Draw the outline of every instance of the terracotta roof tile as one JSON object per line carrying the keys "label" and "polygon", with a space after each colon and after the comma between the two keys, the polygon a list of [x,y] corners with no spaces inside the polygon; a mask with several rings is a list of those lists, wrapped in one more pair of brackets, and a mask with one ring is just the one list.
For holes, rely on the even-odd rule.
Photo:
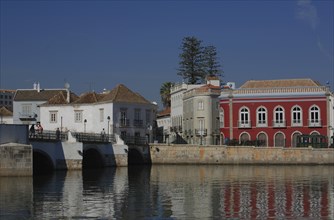
{"label": "terracotta roof tile", "polygon": [[124,102],[122,103],[134,103],[151,104],[151,103],[139,94],[132,91],[122,84],[119,84],[112,90],[110,92],[105,94],[101,101]]}
{"label": "terracotta roof tile", "polygon": [[0,110],[0,115],[3,116],[13,116],[13,113],[10,111],[5,107],[1,107]]}
{"label": "terracotta roof tile", "polygon": [[[54,105],[57,104],[68,104],[67,101],[67,92],[65,91],[61,91],[50,99],[48,101],[46,104]],[[71,92],[70,95],[70,102],[75,102],[79,97],[75,94]]]}
{"label": "terracotta roof tile", "polygon": [[169,107],[161,111],[157,114],[157,117],[162,117],[170,115],[171,111],[171,108]]}
{"label": "terracotta roof tile", "polygon": [[113,89],[111,91],[100,94],[94,92],[90,92],[82,94],[74,103],[77,104],[82,103],[89,103],[108,102],[116,102],[129,103],[133,103],[152,104],[139,94],[132,91],[122,84],[119,84]]}
{"label": "terracotta roof tile", "polygon": [[317,86],[321,86],[320,83],[310,79],[282,79],[278,80],[252,80],[248,81],[245,83],[240,87],[241,89],[246,88],[267,88],[286,87],[304,87]]}
{"label": "terracotta roof tile", "polygon": [[60,92],[65,91],[66,93],[66,90],[45,90],[41,89],[39,93],[37,90],[17,90],[14,96],[14,101],[47,101],[58,94]]}

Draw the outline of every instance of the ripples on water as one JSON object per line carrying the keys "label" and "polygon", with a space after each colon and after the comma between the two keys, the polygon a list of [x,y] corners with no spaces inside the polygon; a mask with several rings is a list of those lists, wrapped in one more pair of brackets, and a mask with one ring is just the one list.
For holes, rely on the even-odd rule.
{"label": "ripples on water", "polygon": [[52,175],[35,177],[0,177],[0,219],[83,219],[87,218],[98,219],[334,219],[334,166],[216,166],[212,165],[204,166],[187,165],[183,166],[176,165],[172,166],[158,165],[156,166],[138,166],[111,168],[99,170],[56,172]]}

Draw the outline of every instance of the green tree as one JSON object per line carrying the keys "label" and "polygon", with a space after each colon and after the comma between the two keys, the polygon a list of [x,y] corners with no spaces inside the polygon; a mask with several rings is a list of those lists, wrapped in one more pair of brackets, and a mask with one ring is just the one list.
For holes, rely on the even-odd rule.
{"label": "green tree", "polygon": [[167,82],[163,83],[160,89],[160,94],[162,103],[165,108],[170,107],[171,105],[171,97],[170,90],[173,85],[174,87],[174,83],[170,82]]}
{"label": "green tree", "polygon": [[202,41],[197,39],[196,37],[184,37],[182,43],[181,48],[182,52],[179,56],[180,60],[179,64],[178,75],[182,76],[185,81],[186,79],[189,84],[195,84],[202,81],[205,77],[203,58],[203,50]]}
{"label": "green tree", "polygon": [[223,71],[222,71],[220,63],[218,61],[218,57],[216,49],[214,46],[206,46],[204,49],[203,53],[204,67],[205,72],[206,76],[215,76],[219,77],[222,76]]}

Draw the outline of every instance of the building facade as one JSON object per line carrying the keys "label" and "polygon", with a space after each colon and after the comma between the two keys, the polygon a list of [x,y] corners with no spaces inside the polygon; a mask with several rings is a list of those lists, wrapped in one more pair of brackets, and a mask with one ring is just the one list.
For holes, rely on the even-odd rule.
{"label": "building facade", "polygon": [[227,144],[233,142],[239,144],[245,144],[249,143],[264,146],[291,147],[296,147],[299,135],[317,135],[326,137],[328,142],[333,133],[334,122],[333,103],[334,97],[332,92],[326,87],[310,79],[287,79],[285,80],[262,80],[258,81],[254,80],[248,81],[238,89],[223,89],[220,98],[220,124],[221,138]]}
{"label": "building facade", "polygon": [[15,90],[0,90],[0,108],[3,107],[4,107],[10,111],[14,110],[13,109],[13,100],[15,92]]}
{"label": "building facade", "polygon": [[13,106],[13,124],[36,124],[40,119],[40,105],[44,104],[50,99],[62,93],[63,93],[65,97],[70,93],[68,89],[41,89],[39,82],[37,85],[35,82],[33,89],[18,89],[14,95]]}
{"label": "building facade", "polygon": [[110,91],[106,91],[102,93],[89,92],[81,95],[76,99],[68,103],[65,100],[60,94],[51,99],[46,103],[40,106],[41,121],[44,125],[44,129],[49,130],[56,130],[58,127],[62,132],[67,131],[75,132],[94,133],[117,134],[124,139],[131,137],[142,138],[147,138],[153,142],[153,129],[156,118],[157,105],[148,101],[137,93],[133,92],[125,86],[120,84]]}
{"label": "building facade", "polygon": [[219,138],[219,98],[221,90],[218,81],[218,85],[209,84],[196,88],[186,91],[183,96],[183,137],[188,144],[211,145],[216,145],[220,143]]}

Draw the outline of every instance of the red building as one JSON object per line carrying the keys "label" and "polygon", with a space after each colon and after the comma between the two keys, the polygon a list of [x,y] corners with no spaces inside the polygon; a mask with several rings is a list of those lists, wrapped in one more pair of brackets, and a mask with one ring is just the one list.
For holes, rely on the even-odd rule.
{"label": "red building", "polygon": [[254,145],[288,147],[297,145],[297,140],[301,140],[299,135],[313,135],[318,138],[317,142],[325,143],[327,147],[331,140],[327,138],[333,135],[333,122],[334,114],[333,108],[334,98],[333,94],[328,87],[322,86],[317,82],[310,79],[286,79],[282,80],[272,80],[248,81],[238,89],[223,88],[220,98],[220,127],[222,138],[227,143]]}

